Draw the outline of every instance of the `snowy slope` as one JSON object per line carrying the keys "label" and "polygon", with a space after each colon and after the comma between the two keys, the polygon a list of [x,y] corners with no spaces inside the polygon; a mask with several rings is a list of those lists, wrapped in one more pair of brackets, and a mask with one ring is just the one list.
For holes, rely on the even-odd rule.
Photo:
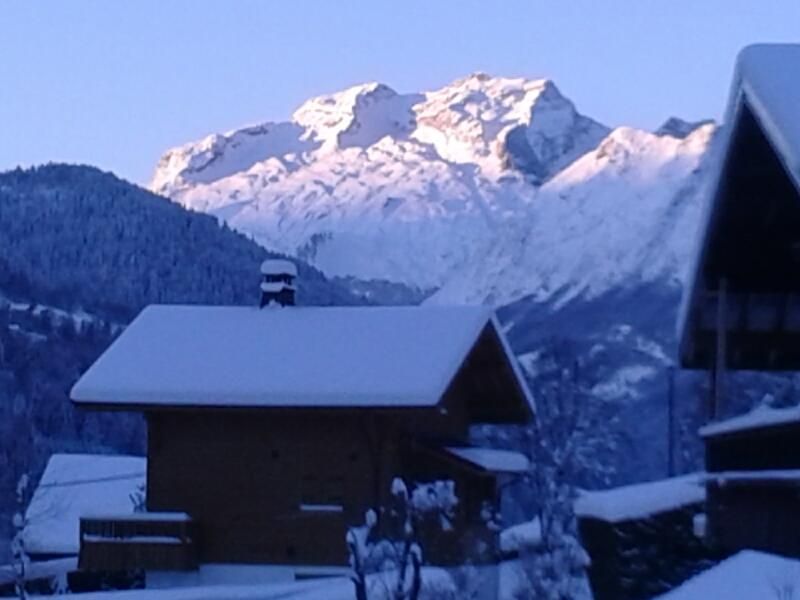
{"label": "snowy slope", "polygon": [[537,190],[534,203],[524,215],[505,224],[501,235],[488,246],[475,248],[474,256],[446,282],[432,300],[440,302],[485,302],[501,306],[529,294],[537,301],[557,300],[564,302],[579,294],[591,298],[618,287],[667,278],[681,279],[691,251],[699,218],[702,175],[701,162],[714,130],[713,125],[704,125],[682,139],[670,136],[661,136],[629,128],[616,129],[598,146],[558,173]]}

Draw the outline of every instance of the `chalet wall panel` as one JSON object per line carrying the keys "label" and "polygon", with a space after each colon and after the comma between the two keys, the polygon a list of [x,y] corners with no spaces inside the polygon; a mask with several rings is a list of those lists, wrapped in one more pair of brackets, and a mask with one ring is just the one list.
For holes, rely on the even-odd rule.
{"label": "chalet wall panel", "polygon": [[797,423],[760,430],[750,430],[735,434],[706,438],[706,462],[707,470],[712,472],[787,469],[800,469],[800,427]]}

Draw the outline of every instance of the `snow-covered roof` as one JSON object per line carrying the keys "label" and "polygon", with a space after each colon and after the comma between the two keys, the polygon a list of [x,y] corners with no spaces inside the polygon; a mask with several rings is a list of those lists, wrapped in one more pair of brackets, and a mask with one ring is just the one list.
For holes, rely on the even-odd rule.
{"label": "snow-covered roof", "polygon": [[134,506],[131,496],[145,483],[146,471],[146,458],[130,456],[76,454],[54,454],[50,459],[32,498],[26,513],[27,524],[24,531],[24,538],[27,552],[35,554],[77,554],[79,547],[79,519],[83,516],[105,513],[133,514]]}
{"label": "snow-covered roof", "polygon": [[574,504],[575,516],[586,518],[594,518],[613,523],[646,518],[658,514],[675,510],[704,501],[706,492],[701,475],[696,473],[667,479],[630,485],[601,491],[582,491]]}
{"label": "snow-covered roof", "polygon": [[731,471],[710,472],[704,476],[704,480],[708,482],[714,482],[720,485],[724,485],[734,483],[763,483],[768,482],[774,484],[782,482],[793,484],[793,485],[800,481],[800,469],[771,469],[767,470]]}
{"label": "snow-covered roof", "polygon": [[137,521],[152,522],[168,522],[172,523],[179,522],[191,522],[191,516],[184,512],[137,512],[123,511],[122,513],[114,512],[106,512],[86,513],[80,516],[90,519],[113,520]]}
{"label": "snow-covered roof", "polygon": [[800,102],[800,44],[756,44],[745,48],[738,54],[734,76],[719,142],[715,150],[715,166],[706,188],[707,200],[698,230],[699,236],[688,273],[690,278],[684,292],[678,315],[678,333],[683,361],[687,365],[693,362],[686,356],[689,345],[691,320],[696,310],[702,283],[702,269],[709,238],[718,215],[722,196],[726,191],[726,166],[736,139],[737,124],[746,112],[751,112],[796,189],[800,192],[800,118],[796,115]]}
{"label": "snow-covered roof", "polygon": [[511,553],[534,548],[538,546],[542,540],[542,531],[540,519],[536,518],[532,520],[514,525],[507,528],[500,532],[499,540],[500,550],[504,553]]}
{"label": "snow-covered roof", "polygon": [[751,430],[755,430],[800,422],[800,406],[784,408],[773,408],[761,405],[745,414],[704,426],[699,431],[701,437],[707,438]]}
{"label": "snow-covered roof", "polygon": [[297,278],[297,268],[294,262],[283,259],[267,259],[262,262],[260,269],[262,274],[267,275],[290,275]]}
{"label": "snow-covered roof", "polygon": [[796,589],[800,575],[800,561],[751,550],[744,550],[692,578],[677,588],[657,599],[660,600],[705,600],[712,599],[761,600],[769,598],[794,597],[790,595],[783,595],[780,591]]}
{"label": "snow-covered roof", "polygon": [[532,409],[532,400],[492,312],[484,307],[305,307],[275,308],[153,305],[145,309],[72,388],[71,399],[86,404],[129,405],[276,407],[424,407],[436,405],[485,328],[494,327],[521,390]]}
{"label": "snow-covered roof", "polygon": [[486,448],[470,447],[447,447],[445,451],[484,470],[495,473],[524,473],[528,471],[529,467],[529,462],[526,456],[519,452],[504,450]]}

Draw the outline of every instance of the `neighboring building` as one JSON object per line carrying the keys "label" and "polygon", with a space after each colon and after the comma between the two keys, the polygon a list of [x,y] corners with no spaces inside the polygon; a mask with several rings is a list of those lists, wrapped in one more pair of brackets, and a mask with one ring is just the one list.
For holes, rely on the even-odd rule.
{"label": "neighboring building", "polygon": [[[25,526],[23,532],[23,542],[30,562],[25,573],[28,592],[45,595],[57,590],[68,589],[73,592],[91,591],[113,587],[128,587],[137,583],[137,576],[124,573],[86,573],[78,571],[78,556],[81,542],[80,523],[82,518],[108,514],[133,515],[138,497],[143,497],[146,474],[146,461],[144,457],[118,455],[54,454],[49,460],[25,512]],[[15,571],[12,565],[0,566],[0,596],[14,596]]]}
{"label": "neighboring building", "polygon": [[670,589],[708,564],[709,553],[704,541],[702,527],[706,494],[703,474],[692,474],[656,481],[629,485],[608,490],[581,492],[574,505],[581,541],[591,559],[588,574],[594,600],[645,600]]}
{"label": "neighboring building", "polygon": [[94,515],[134,513],[134,499],[137,494],[144,491],[146,472],[146,458],[133,456],[77,454],[54,454],[50,458],[26,511],[26,523],[23,535],[26,551],[33,562],[78,557],[80,545],[79,524],[80,518]]}
{"label": "neighboring building", "polygon": [[480,515],[486,503],[496,506],[501,486],[509,476],[528,470],[527,459],[516,453],[468,448],[470,426],[483,423],[525,424],[533,417],[533,402],[493,313],[481,307],[265,307],[151,306],[145,309],[76,384],[70,397],[81,407],[109,410],[136,410],[145,413],[148,429],[147,513],[137,516],[83,521],[82,568],[141,568],[150,571],[185,571],[185,581],[202,580],[212,567],[233,573],[226,565],[250,566],[250,579],[334,572],[347,564],[345,529],[362,523],[366,509],[388,505],[392,478],[400,476],[410,483],[444,479],[454,481],[460,509],[453,531],[443,533],[427,546],[427,559],[440,565],[459,561],[474,543],[496,544]]}
{"label": "neighboring building", "polygon": [[[759,45],[746,48],[739,56],[722,140],[719,169],[711,185],[708,210],[692,280],[681,311],[680,359],[684,367],[710,370],[714,376],[708,414],[713,422],[725,409],[725,370],[800,371],[800,108],[800,45]],[[797,409],[786,411],[759,409],[752,414],[708,425],[700,431],[706,443],[706,461],[709,474],[707,510],[710,540],[727,553],[751,547],[800,557],[800,519],[795,512],[800,491],[800,460],[797,453],[800,428]]]}

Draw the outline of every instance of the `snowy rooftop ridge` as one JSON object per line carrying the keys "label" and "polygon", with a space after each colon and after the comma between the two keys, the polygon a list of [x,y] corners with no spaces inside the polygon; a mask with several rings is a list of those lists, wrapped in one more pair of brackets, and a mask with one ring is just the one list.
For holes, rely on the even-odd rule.
{"label": "snowy rooftop ridge", "polygon": [[614,523],[645,518],[661,513],[675,510],[704,501],[706,493],[702,476],[697,473],[667,479],[629,485],[602,491],[583,491],[573,505],[577,517],[592,518]]}
{"label": "snowy rooftop ridge", "polygon": [[800,422],[800,406],[784,408],[773,408],[762,404],[745,414],[704,426],[699,431],[700,437],[709,438],[717,436],[790,424]]}
{"label": "snowy rooftop ridge", "polygon": [[494,328],[532,410],[532,400],[491,310],[484,307],[459,306],[441,307],[300,307],[277,311],[245,307],[154,305],[146,308],[73,387],[71,397],[76,403],[143,406],[331,407],[431,407],[437,404],[482,332],[488,327]]}

